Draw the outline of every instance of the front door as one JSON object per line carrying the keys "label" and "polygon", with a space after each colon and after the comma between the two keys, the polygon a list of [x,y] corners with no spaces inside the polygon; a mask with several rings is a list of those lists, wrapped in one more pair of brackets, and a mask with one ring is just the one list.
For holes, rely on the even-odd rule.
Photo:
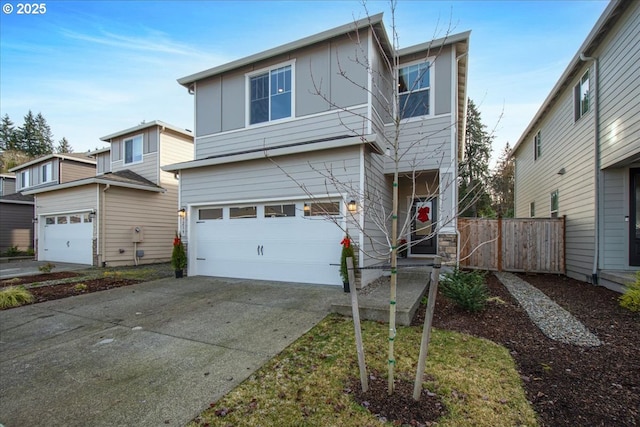
{"label": "front door", "polygon": [[436,254],[436,243],[437,239],[436,228],[437,198],[419,198],[413,200],[411,211],[411,241],[410,254],[415,255],[419,255]]}
{"label": "front door", "polygon": [[640,266],[640,171],[639,167],[634,169],[630,169],[630,196],[629,219],[629,264],[632,266]]}

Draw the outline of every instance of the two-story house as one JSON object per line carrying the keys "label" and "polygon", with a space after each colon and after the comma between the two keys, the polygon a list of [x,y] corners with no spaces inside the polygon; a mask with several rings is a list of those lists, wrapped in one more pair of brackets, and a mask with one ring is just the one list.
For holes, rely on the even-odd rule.
{"label": "two-story house", "polygon": [[[398,163],[399,223],[409,225],[402,237],[410,243],[409,256],[456,255],[456,176],[464,130],[469,32],[462,33],[395,51],[379,14],[179,79],[195,99],[195,160],[168,166],[163,169],[180,174],[180,206],[187,214],[184,224],[189,274],[338,285],[342,284],[338,270],[342,239],[347,231],[358,249],[359,267],[373,267],[389,261],[393,181],[396,151],[394,141],[399,140]],[[381,269],[362,269],[362,284],[367,284],[381,274]],[[393,104],[399,91],[400,107]],[[394,124],[394,117],[400,117],[398,129]]]}
{"label": "two-story house", "polygon": [[101,140],[109,144],[108,148],[91,153],[93,170],[90,176],[50,186],[28,189],[23,193],[35,195],[36,241],[37,259],[47,261],[69,262],[99,266],[133,265],[168,261],[171,255],[173,238],[178,226],[178,185],[175,175],[161,170],[162,165],[191,159],[193,154],[193,138],[191,132],[159,121],[153,121],[102,137]]}
{"label": "two-story house", "polygon": [[515,210],[518,217],[547,217],[566,216],[566,270],[568,276],[595,284],[599,283],[617,290],[623,289],[618,285],[634,279],[630,273],[640,268],[640,65],[640,1],[612,0],[514,147],[515,167]]}
{"label": "two-story house", "polygon": [[16,179],[15,174],[11,173],[0,174],[0,254],[10,249],[17,249],[21,251],[25,251],[33,247],[33,226],[32,221],[34,213],[34,209],[33,196],[25,196],[16,192]]}

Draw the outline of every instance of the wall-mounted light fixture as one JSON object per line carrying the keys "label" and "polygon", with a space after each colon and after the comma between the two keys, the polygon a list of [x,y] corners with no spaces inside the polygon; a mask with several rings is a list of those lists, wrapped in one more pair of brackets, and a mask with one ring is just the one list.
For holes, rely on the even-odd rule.
{"label": "wall-mounted light fixture", "polygon": [[564,175],[566,172],[565,168],[561,168],[557,173],[559,175]]}
{"label": "wall-mounted light fixture", "polygon": [[304,203],[303,210],[305,212],[309,212],[310,210],[310,206],[306,203]]}
{"label": "wall-mounted light fixture", "polygon": [[97,211],[93,210],[89,213],[90,220],[91,219],[93,220],[96,216],[96,212]]}
{"label": "wall-mounted light fixture", "polygon": [[181,208],[178,212],[179,216],[182,218],[186,217],[186,210],[185,208]]}
{"label": "wall-mounted light fixture", "polygon": [[32,220],[32,224],[33,222],[34,224],[38,222],[38,217],[34,217]]}
{"label": "wall-mounted light fixture", "polygon": [[356,201],[352,199],[352,201],[351,199],[347,205],[347,207],[349,212],[353,213],[357,211],[357,206]]}

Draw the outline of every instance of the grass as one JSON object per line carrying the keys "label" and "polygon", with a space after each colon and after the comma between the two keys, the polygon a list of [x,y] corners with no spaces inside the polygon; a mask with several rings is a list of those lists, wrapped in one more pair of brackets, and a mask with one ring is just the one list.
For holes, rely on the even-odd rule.
{"label": "grass", "polygon": [[[207,425],[214,426],[360,426],[387,425],[356,403],[344,391],[350,379],[357,377],[358,371],[351,319],[330,315],[189,424],[190,427]],[[437,422],[439,426],[473,427],[520,426],[537,426],[536,416],[527,400],[512,358],[505,348],[489,341],[449,331],[433,330],[426,371],[434,380],[422,385],[440,396],[449,413]],[[403,327],[398,329],[395,345],[396,353],[396,378],[413,381],[421,334],[421,328]],[[386,325],[372,322],[362,322],[368,371],[386,372],[388,330]]]}
{"label": "grass", "polygon": [[0,309],[12,308],[31,302],[33,299],[33,295],[27,290],[21,286],[10,286],[0,290]]}

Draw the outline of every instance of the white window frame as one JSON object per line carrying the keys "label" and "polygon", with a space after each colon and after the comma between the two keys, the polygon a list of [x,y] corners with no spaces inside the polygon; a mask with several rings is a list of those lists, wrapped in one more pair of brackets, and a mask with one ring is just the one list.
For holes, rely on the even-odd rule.
{"label": "white window frame", "polygon": [[[122,144],[123,156],[122,155],[123,164],[128,165],[140,163],[143,161],[144,153],[144,141],[143,134],[139,134],[122,140]],[[138,160],[135,159],[135,151],[132,151],[132,161],[127,162],[127,157],[126,155],[127,151],[126,147],[128,142],[134,143],[139,140],[140,146],[140,159]],[[135,144],[132,148],[132,150],[135,149]]]}
{"label": "white window frame", "polygon": [[533,140],[534,160],[534,161],[538,160],[541,156],[542,155],[541,144],[542,143],[541,138],[541,132],[539,129],[534,136]]}
{"label": "white window frame", "polygon": [[28,168],[27,170],[21,171],[20,174],[20,187],[21,189],[28,188],[30,185],[30,171]]}
{"label": "white window frame", "polygon": [[[574,87],[574,107],[575,115],[574,119],[577,121],[589,112],[591,108],[591,80],[590,71],[588,68],[582,75],[577,83]],[[586,110],[583,110],[583,102],[585,99],[587,102],[587,106]],[[585,91],[585,82],[587,86]]]}
{"label": "white window frame", "polygon": [[[253,127],[260,126],[292,120],[296,117],[295,109],[296,91],[295,66],[296,59],[280,63],[254,71],[245,74],[245,127]],[[251,124],[251,78],[264,74],[269,74],[269,89],[271,86],[271,72],[280,68],[286,67],[291,66],[291,114],[289,117],[285,117],[273,120],[271,118],[271,96],[269,93],[269,119],[265,121],[253,124]]]}
{"label": "white window frame", "polygon": [[[427,58],[413,61],[401,64],[399,64],[396,70],[396,78],[399,86],[400,69],[401,69],[415,65],[424,63],[428,64],[429,76],[429,84],[428,88],[423,88],[419,90],[415,90],[410,92],[399,92],[399,88],[397,93],[398,99],[397,109],[401,109],[400,100],[400,95],[406,93],[414,93],[425,90],[429,90],[429,113],[425,115],[412,116],[412,117],[401,118],[402,121],[418,120],[421,118],[434,116],[435,104],[435,93],[434,89],[435,75],[435,67],[434,65],[435,57],[429,57]],[[395,116],[400,117],[400,111],[395,111]]]}
{"label": "white window frame", "polygon": [[48,183],[53,181],[53,165],[52,161],[47,163],[43,164],[40,169],[41,171],[41,183]]}

